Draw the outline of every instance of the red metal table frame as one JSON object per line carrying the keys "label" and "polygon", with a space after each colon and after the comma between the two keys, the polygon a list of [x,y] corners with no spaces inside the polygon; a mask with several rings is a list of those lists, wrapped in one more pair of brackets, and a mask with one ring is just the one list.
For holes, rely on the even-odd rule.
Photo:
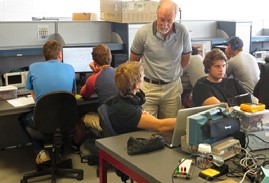
{"label": "red metal table frame", "polygon": [[107,163],[109,163],[119,170],[127,175],[133,180],[140,183],[149,183],[149,181],[144,178],[120,162],[104,151],[100,149],[99,150],[99,175],[100,183],[107,183]]}

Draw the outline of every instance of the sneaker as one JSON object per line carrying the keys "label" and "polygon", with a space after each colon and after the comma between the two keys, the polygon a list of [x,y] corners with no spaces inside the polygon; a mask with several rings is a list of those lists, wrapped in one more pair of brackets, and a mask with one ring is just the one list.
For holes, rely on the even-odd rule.
{"label": "sneaker", "polygon": [[42,164],[51,160],[50,156],[49,158],[49,153],[47,151],[43,150],[41,151],[40,151],[36,157],[36,164]]}

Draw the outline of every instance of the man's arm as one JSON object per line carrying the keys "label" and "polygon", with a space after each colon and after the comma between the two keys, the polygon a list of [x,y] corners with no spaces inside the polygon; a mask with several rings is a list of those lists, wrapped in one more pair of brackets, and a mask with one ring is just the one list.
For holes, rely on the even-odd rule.
{"label": "man's arm", "polygon": [[191,56],[191,53],[187,54],[182,54],[181,63],[182,68],[185,69],[183,68],[187,67],[188,63],[189,64]]}
{"label": "man's arm", "polygon": [[202,105],[207,105],[218,104],[222,103],[215,97],[214,96],[210,97],[203,101]]}
{"label": "man's arm", "polygon": [[141,116],[140,120],[137,126],[139,128],[144,129],[148,129],[155,130],[161,132],[169,131],[174,129],[175,128],[176,118],[171,118],[159,119],[149,114],[146,114],[144,111]]}
{"label": "man's arm", "polygon": [[32,96],[32,97],[34,100],[35,102],[36,100],[36,98],[34,90],[30,90],[30,92]]}
{"label": "man's arm", "polygon": [[141,57],[141,55],[137,55],[131,52],[130,55],[130,61],[140,61]]}

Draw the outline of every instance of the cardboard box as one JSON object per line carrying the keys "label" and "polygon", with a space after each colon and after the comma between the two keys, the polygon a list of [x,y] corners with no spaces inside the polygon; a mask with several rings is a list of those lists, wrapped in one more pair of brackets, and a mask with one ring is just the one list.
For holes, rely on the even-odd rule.
{"label": "cardboard box", "polygon": [[97,20],[97,15],[94,13],[87,13],[83,12],[85,13],[73,13],[72,16],[72,20],[93,20],[91,21]]}
{"label": "cardboard box", "polygon": [[101,0],[101,19],[104,20],[113,22],[124,23],[142,23],[151,22],[155,20],[156,20],[156,12],[158,4],[158,2],[156,1],[130,1],[110,0]]}
{"label": "cardboard box", "polygon": [[18,91],[17,87],[10,85],[8,86],[4,86],[0,87],[0,100],[7,100],[17,98],[17,89]]}

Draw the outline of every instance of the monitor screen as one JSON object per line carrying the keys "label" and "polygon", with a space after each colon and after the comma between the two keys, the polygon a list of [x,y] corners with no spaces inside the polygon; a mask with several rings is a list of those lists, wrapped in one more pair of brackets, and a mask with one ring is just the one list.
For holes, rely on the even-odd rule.
{"label": "monitor screen", "polygon": [[27,78],[28,71],[23,71],[25,72],[13,72],[4,74],[5,82],[5,84],[6,86],[11,85],[21,88],[19,87],[25,87],[26,78]]}
{"label": "monitor screen", "polygon": [[89,63],[93,60],[92,57],[92,53],[93,47],[64,47],[63,50],[63,62],[69,64],[73,66],[76,73],[87,72],[92,72],[92,70],[89,65]]}

